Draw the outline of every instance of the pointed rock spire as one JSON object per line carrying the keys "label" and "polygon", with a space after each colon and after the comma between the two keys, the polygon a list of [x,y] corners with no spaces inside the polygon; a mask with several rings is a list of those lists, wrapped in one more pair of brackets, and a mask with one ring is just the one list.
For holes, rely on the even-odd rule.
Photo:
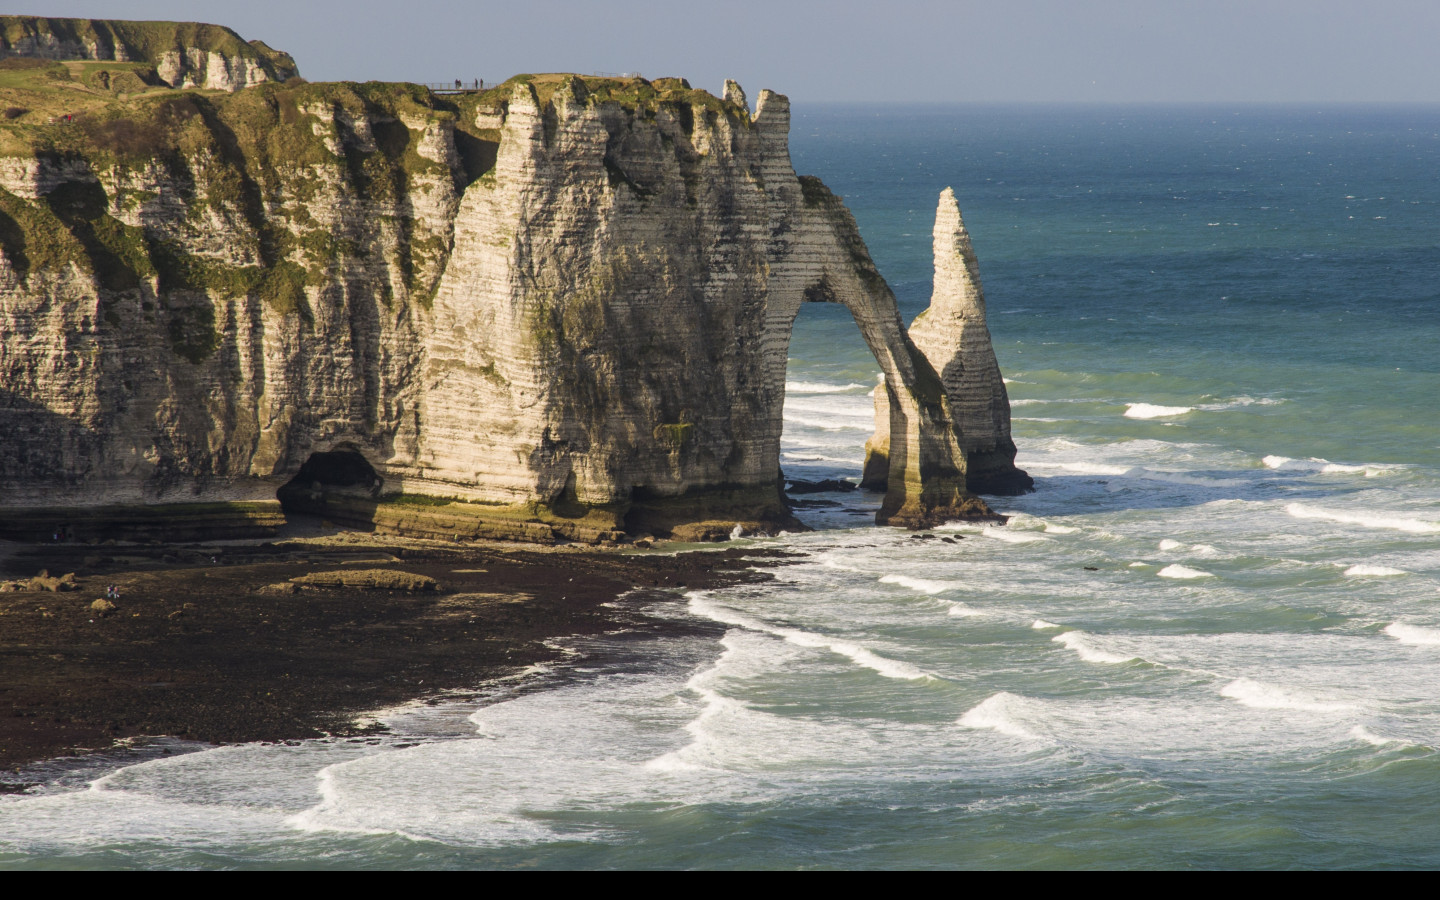
{"label": "pointed rock spire", "polygon": [[978,263],[953,190],[947,187],[940,196],[933,235],[935,277],[931,306],[915,319],[909,330],[910,337],[940,375],[945,388],[960,445],[966,454],[967,482],[970,489],[979,493],[1014,494],[1032,490],[1034,480],[1013,465],[1016,451],[1012,438],[1010,405],[986,324],[984,295],[978,272]]}

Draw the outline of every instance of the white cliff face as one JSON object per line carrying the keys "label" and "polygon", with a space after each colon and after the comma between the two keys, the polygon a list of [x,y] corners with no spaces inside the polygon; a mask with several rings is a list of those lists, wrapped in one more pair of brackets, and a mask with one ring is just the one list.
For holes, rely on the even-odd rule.
{"label": "white cliff face", "polygon": [[785,368],[791,327],[802,302],[840,302],[849,307],[883,371],[889,461],[882,521],[919,527],[950,518],[992,515],[966,488],[966,458],[939,365],[908,339],[893,296],[874,267],[847,209],[816,180],[797,178],[788,158],[789,101],[763,91],[752,118],[738,85],[727,85],[727,101],[684,89],[617,99],[571,77],[544,102],[523,82],[484,116],[493,168],[468,173],[451,114],[401,98],[390,107],[326,86],[304,86],[275,100],[240,166],[224,147],[190,149],[182,164],[103,157],[60,171],[24,159],[0,161],[0,235],[56,221],[75,236],[42,265],[10,241],[0,271],[0,424],[16,437],[0,447],[0,506],[17,508],[272,498],[316,453],[353,452],[374,468],[373,495],[424,495],[508,506],[473,508],[544,525],[491,532],[533,538],[668,532],[697,521],[718,532],[794,527],[778,485]]}
{"label": "white cliff face", "polygon": [[1033,483],[1026,474],[1014,468],[1016,449],[1011,436],[1011,409],[986,322],[985,299],[978,272],[978,263],[953,190],[947,187],[940,196],[933,233],[935,275],[931,305],[913,321],[908,335],[931,362],[944,384],[958,438],[968,462],[967,476],[970,488],[983,493],[1013,494],[1029,490]]}

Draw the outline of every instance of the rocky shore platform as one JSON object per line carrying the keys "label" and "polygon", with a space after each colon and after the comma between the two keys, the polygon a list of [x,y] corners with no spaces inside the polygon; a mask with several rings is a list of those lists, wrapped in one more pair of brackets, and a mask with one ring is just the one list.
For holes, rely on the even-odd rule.
{"label": "rocky shore platform", "polygon": [[[554,639],[631,628],[641,632],[687,627],[641,615],[644,605],[680,601],[683,591],[771,579],[764,567],[783,563],[786,553],[751,547],[676,553],[615,553],[584,549],[465,545],[314,529],[271,541],[130,545],[0,544],[0,770],[18,772],[37,761],[116,748],[133,739],[164,736],[218,744],[364,733],[362,714],[416,700],[460,697],[491,679],[561,656]],[[11,775],[3,789],[24,789]]]}

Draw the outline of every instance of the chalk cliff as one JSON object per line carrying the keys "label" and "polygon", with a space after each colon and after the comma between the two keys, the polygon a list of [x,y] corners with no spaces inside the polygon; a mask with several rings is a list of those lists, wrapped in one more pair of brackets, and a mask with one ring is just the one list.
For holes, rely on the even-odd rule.
{"label": "chalk cliff", "polygon": [[[882,523],[921,527],[949,519],[994,516],[967,488],[965,434],[944,368],[907,336],[892,293],[874,267],[849,211],[815,178],[797,177],[788,158],[789,101],[765,90],[752,113],[735,83],[719,99],[680,81],[524,75],[488,92],[441,98],[417,86],[266,81],[231,95],[161,90],[95,107],[65,125],[23,116],[0,128],[0,534],[101,534],[118,524],[131,531],[269,528],[279,519],[279,503],[343,522],[420,534],[604,541],[645,534],[690,538],[797,527],[781,492],[778,465],[789,332],[802,302],[845,303],[884,373],[889,438]],[[962,354],[975,352],[980,331],[959,338]]]}
{"label": "chalk cliff", "polygon": [[[912,322],[907,334],[939,374],[943,382],[957,439],[967,459],[967,487],[980,493],[1010,495],[1033,490],[1033,479],[1014,465],[1017,450],[1011,436],[1011,409],[986,322],[985,299],[978,272],[978,263],[953,190],[947,187],[940,196],[933,233],[934,277],[931,305]],[[885,479],[888,462],[889,412],[884,394],[876,391],[876,433],[867,444],[865,483],[874,487]]]}
{"label": "chalk cliff", "polygon": [[0,60],[15,58],[133,63],[156,82],[175,88],[193,87],[232,91],[269,81],[283,81],[299,74],[293,58],[258,41],[246,42],[228,27],[195,23],[123,21],[8,15],[0,17]]}

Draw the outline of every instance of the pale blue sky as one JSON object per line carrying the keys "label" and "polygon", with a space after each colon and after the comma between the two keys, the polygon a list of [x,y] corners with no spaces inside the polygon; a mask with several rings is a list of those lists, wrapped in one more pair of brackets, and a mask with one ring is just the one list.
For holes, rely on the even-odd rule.
{"label": "pale blue sky", "polygon": [[1440,102],[1440,1],[1424,0],[889,0],[679,2],[547,0],[491,2],[280,0],[32,0],[16,11],[47,15],[199,20],[220,23],[294,53],[306,78],[432,81],[477,78],[498,80],[522,71],[640,72],[649,77],[680,75],[717,93],[724,77],[736,77],[753,96],[766,86],[803,100],[1175,102]]}

